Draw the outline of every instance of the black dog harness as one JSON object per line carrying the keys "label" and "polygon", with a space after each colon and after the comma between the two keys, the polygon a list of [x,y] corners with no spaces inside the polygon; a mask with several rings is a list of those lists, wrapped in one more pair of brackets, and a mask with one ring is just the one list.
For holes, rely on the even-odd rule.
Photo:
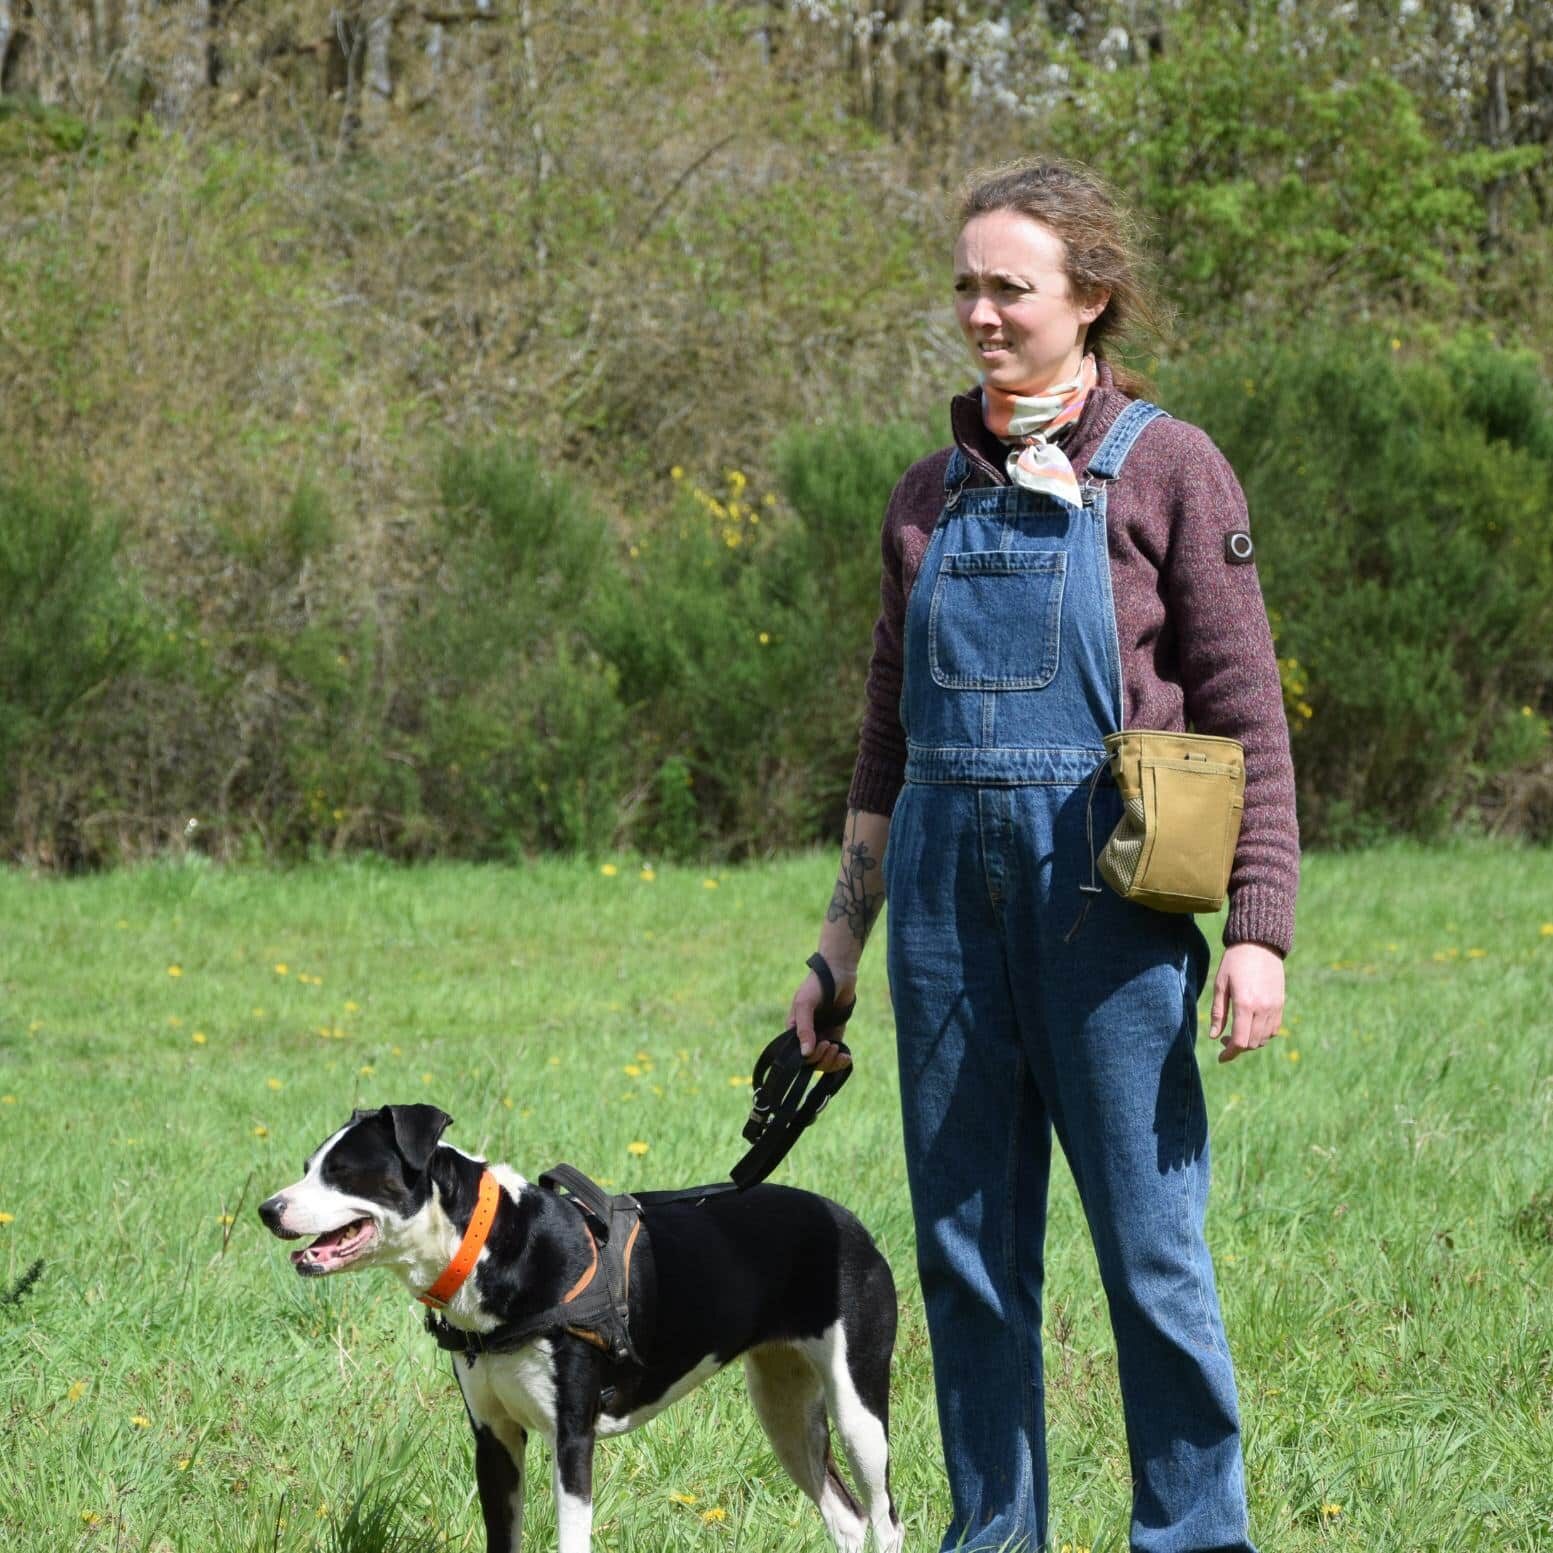
{"label": "black dog harness", "polygon": [[[540,1176],[537,1185],[576,1207],[593,1247],[592,1266],[561,1302],[485,1333],[465,1332],[428,1310],[425,1327],[443,1349],[464,1354],[469,1365],[481,1354],[511,1353],[542,1336],[565,1332],[592,1343],[616,1362],[642,1364],[629,1330],[632,1261],[650,1258],[650,1244],[642,1223],[642,1205],[703,1201],[711,1196],[747,1190],[768,1177],[851,1074],[851,1065],[821,1076],[808,1094],[816,1069],[804,1062],[795,1027],[789,1027],[761,1052],[753,1072],[754,1102],[742,1134],[751,1147],[732,1169],[730,1180],[691,1188],[611,1195],[576,1168],[562,1163]],[[815,1031],[828,1035],[843,1028],[856,1003],[837,1008],[835,978],[823,956],[816,954],[806,962],[821,982],[822,1000],[815,1012]],[[837,1038],[832,1043],[849,1058],[849,1048]]]}

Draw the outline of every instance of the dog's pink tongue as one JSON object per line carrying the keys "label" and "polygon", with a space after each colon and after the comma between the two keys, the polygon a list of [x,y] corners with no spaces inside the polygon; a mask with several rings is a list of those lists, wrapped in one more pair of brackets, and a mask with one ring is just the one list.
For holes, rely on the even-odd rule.
{"label": "dog's pink tongue", "polygon": [[311,1265],[329,1260],[329,1255],[347,1236],[355,1226],[348,1225],[335,1230],[321,1234],[307,1246],[291,1253],[291,1259],[296,1266]]}

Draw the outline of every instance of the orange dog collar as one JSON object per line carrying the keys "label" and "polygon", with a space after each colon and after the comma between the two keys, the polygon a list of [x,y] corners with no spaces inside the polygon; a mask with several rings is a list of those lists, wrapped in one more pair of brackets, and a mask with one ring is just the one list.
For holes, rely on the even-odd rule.
{"label": "orange dog collar", "polygon": [[444,1308],[461,1287],[472,1270],[484,1246],[495,1217],[500,1199],[500,1185],[490,1170],[485,1170],[480,1178],[477,1203],[465,1233],[451,1261],[429,1290],[419,1297],[421,1303],[436,1309]]}

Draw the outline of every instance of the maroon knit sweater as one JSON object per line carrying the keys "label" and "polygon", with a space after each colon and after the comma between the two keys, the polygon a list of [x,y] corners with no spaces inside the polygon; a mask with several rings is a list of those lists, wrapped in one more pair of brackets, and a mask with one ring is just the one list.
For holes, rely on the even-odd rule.
{"label": "maroon knit sweater", "polygon": [[[1293,771],[1275,652],[1254,564],[1230,564],[1224,536],[1248,528],[1245,498],[1227,461],[1203,430],[1174,419],[1157,419],[1144,430],[1107,494],[1108,545],[1121,656],[1125,726],[1224,735],[1243,743],[1246,762],[1245,808],[1230,884],[1224,943],[1258,942],[1286,954],[1291,947],[1299,862]],[[859,753],[849,794],[850,807],[889,816],[904,780],[907,741],[899,719],[905,605],[942,508],[944,475],[951,449],[944,448],[908,468],[889,499],[882,532],[881,614],[877,620]],[[973,484],[1006,484],[1006,446],[984,426],[978,389],[951,401],[952,434],[974,467]],[[1102,361],[1098,385],[1062,443],[1079,478],[1128,400]]]}

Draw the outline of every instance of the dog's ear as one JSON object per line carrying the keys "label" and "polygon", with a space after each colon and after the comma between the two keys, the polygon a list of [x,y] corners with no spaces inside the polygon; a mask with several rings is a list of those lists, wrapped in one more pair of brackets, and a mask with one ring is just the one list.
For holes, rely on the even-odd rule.
{"label": "dog's ear", "polygon": [[422,1104],[385,1106],[392,1127],[396,1144],[403,1157],[416,1171],[424,1170],[444,1130],[453,1123],[451,1116],[434,1106]]}

